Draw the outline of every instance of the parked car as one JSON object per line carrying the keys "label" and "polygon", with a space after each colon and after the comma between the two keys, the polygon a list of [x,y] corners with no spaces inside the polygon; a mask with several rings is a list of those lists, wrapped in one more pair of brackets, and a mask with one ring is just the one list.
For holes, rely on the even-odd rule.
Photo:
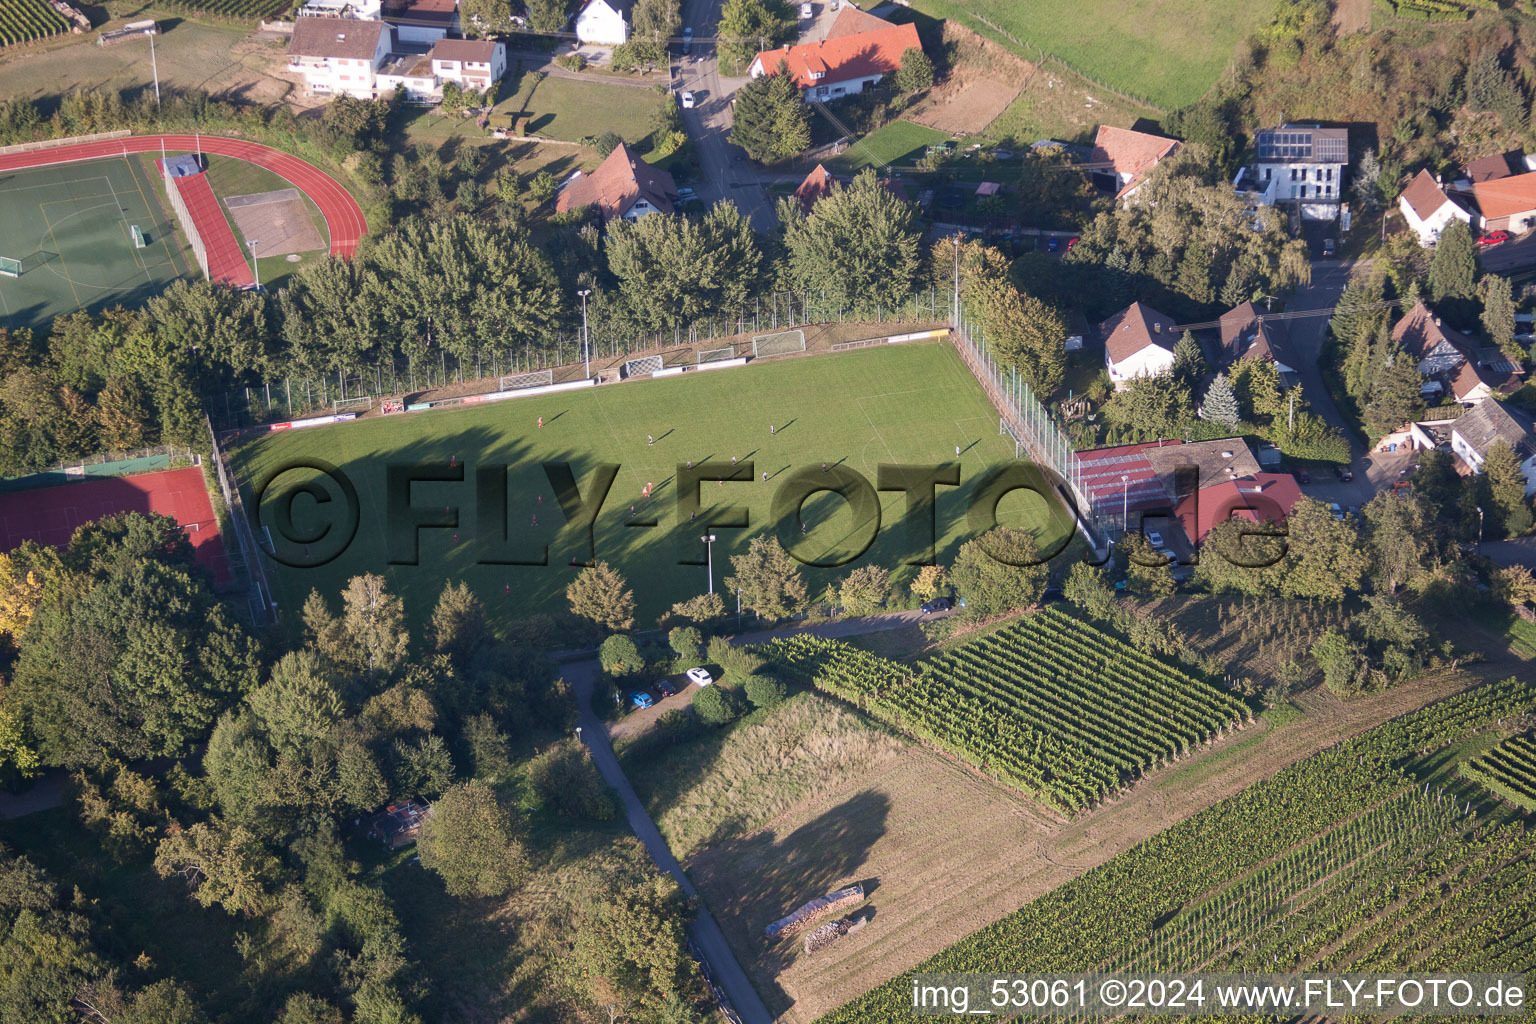
{"label": "parked car", "polygon": [[1060,239],[1055,236],[1050,236],[1047,241],[1047,251],[1054,253],[1058,251],[1060,244]]}
{"label": "parked car", "polygon": [[1068,239],[1066,245],[1066,251],[1071,252],[1080,239],[1075,236]]}
{"label": "parked car", "polygon": [[654,701],[651,695],[644,691],[634,691],[629,694],[629,700],[633,707],[637,709],[645,709],[654,706]]}
{"label": "parked car", "polygon": [[1311,478],[1309,471],[1305,468],[1297,468],[1295,472],[1295,476],[1298,483],[1303,485],[1310,484]]}
{"label": "parked car", "polygon": [[666,679],[661,679],[654,684],[656,689],[664,698],[674,696],[678,691],[675,685]]}
{"label": "parked car", "polygon": [[686,677],[690,682],[699,686],[705,686],[713,684],[713,679],[710,673],[703,667],[690,668],[686,673]]}
{"label": "parked car", "polygon": [[682,54],[687,55],[690,51],[693,33],[692,27],[684,27],[682,34]]}
{"label": "parked car", "polygon": [[690,91],[683,91],[681,94],[681,106],[685,109],[692,109],[695,104],[694,94]]}
{"label": "parked car", "polygon": [[1170,564],[1178,562],[1178,557],[1172,549],[1168,548],[1159,548],[1156,553],[1166,558]]}
{"label": "parked car", "polygon": [[812,3],[802,3],[800,7],[800,19],[810,19],[815,15]]}
{"label": "parked car", "polygon": [[1322,254],[1323,258],[1332,258],[1336,255],[1335,246],[1335,241],[1331,238],[1326,238],[1323,243]]}
{"label": "parked car", "polygon": [[1336,520],[1343,520],[1345,517],[1344,509],[1336,502],[1329,502],[1329,508],[1331,513]]}
{"label": "parked car", "polygon": [[1353,471],[1345,465],[1335,466],[1334,473],[1340,481],[1347,482],[1352,481],[1353,477]]}
{"label": "parked car", "polygon": [[953,602],[947,597],[937,597],[921,605],[920,611],[924,614],[928,614],[941,611],[946,611],[952,608]]}
{"label": "parked car", "polygon": [[1149,530],[1146,534],[1146,538],[1154,548],[1160,548],[1164,546],[1164,541],[1162,536],[1159,531],[1153,530]]}
{"label": "parked car", "polygon": [[1507,241],[1512,237],[1509,231],[1503,230],[1496,230],[1482,235],[1478,240],[1479,245],[1487,247],[1497,245]]}
{"label": "parked car", "polygon": [[697,199],[697,192],[691,187],[680,187],[677,191],[678,202],[688,202]]}

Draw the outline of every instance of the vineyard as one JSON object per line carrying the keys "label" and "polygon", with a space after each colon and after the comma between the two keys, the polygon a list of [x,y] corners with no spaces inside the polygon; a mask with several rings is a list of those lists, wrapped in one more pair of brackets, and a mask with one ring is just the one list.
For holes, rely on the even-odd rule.
{"label": "vineyard", "polygon": [[165,0],[167,6],[180,8],[198,15],[206,15],[250,21],[284,15],[295,6],[294,0]]}
{"label": "vineyard", "polygon": [[1496,796],[1506,800],[1526,811],[1536,813],[1536,733],[1514,737],[1485,754],[1461,766],[1460,773]]}
{"label": "vineyard", "polygon": [[0,6],[0,47],[33,41],[55,35],[68,29],[68,23],[43,0],[9,0]]}
{"label": "vineyard", "polygon": [[1399,18],[1422,21],[1463,21],[1481,11],[1496,11],[1500,9],[1497,0],[1375,0],[1376,4],[1383,12]]}
{"label": "vineyard", "polygon": [[[1536,687],[1513,678],[1453,697],[1309,758],[1146,841],[953,946],[917,968],[932,972],[1192,971],[1310,971],[1387,973],[1469,971],[1530,971],[1536,963],[1536,834],[1516,824],[1491,825],[1440,792],[1410,778],[1398,767],[1404,761],[1536,707]],[[903,975],[821,1019],[821,1024],[873,1024],[899,1018],[911,999],[909,977]]]}
{"label": "vineyard", "polygon": [[1177,759],[1251,716],[1244,705],[1184,671],[1156,659],[1052,607],[993,634],[910,668],[826,639],[802,636],[773,643],[767,653],[787,671],[861,708],[876,719],[954,755],[1064,811],[1077,811],[1104,800],[1151,767]]}

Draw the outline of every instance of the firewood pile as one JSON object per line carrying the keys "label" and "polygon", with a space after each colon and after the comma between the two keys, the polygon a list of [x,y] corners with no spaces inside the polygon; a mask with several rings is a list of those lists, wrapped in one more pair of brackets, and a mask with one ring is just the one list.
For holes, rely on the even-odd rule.
{"label": "firewood pile", "polygon": [[863,885],[856,884],[810,900],[788,916],[772,923],[765,928],[765,936],[770,940],[778,940],[798,933],[816,922],[832,915],[864,899]]}

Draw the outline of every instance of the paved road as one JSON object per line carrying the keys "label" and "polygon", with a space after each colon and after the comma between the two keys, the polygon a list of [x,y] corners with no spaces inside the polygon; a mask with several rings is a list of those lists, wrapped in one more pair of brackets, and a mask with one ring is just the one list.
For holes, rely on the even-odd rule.
{"label": "paved road", "polygon": [[1505,274],[1512,274],[1536,268],[1536,231],[1523,234],[1503,244],[1482,249],[1478,255],[1484,271]]}
{"label": "paved road", "polygon": [[[1289,322],[1289,336],[1292,348],[1301,364],[1298,371],[1306,398],[1312,409],[1330,425],[1336,427],[1349,438],[1352,460],[1358,460],[1366,450],[1336,405],[1323,380],[1320,364],[1330,316],[1300,317]],[[1296,290],[1287,305],[1292,311],[1325,308],[1335,305],[1356,264],[1352,261],[1321,260],[1313,262],[1311,284]]]}
{"label": "paved road", "polygon": [[[604,780],[617,791],[630,826],[659,867],[674,878],[689,897],[698,897],[697,891],[675,858],[628,782],[612,750],[604,724],[591,710],[591,696],[598,667],[595,660],[566,663],[564,667],[565,678],[572,686],[578,705],[581,735]],[[772,1024],[773,1019],[737,961],[708,909],[702,903],[689,932],[715,980],[723,990],[743,1024]]]}
{"label": "paved road", "polygon": [[1484,542],[1478,552],[1500,566],[1511,566],[1518,565],[1536,569],[1536,537],[1525,537],[1504,541]]}

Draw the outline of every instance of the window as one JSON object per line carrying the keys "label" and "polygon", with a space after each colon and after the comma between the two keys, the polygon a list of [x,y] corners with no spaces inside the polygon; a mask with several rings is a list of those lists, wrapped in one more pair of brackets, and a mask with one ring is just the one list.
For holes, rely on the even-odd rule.
{"label": "window", "polygon": [[1327,170],[1327,180],[1331,182],[1333,181],[1334,174],[1334,170],[1331,166]]}

